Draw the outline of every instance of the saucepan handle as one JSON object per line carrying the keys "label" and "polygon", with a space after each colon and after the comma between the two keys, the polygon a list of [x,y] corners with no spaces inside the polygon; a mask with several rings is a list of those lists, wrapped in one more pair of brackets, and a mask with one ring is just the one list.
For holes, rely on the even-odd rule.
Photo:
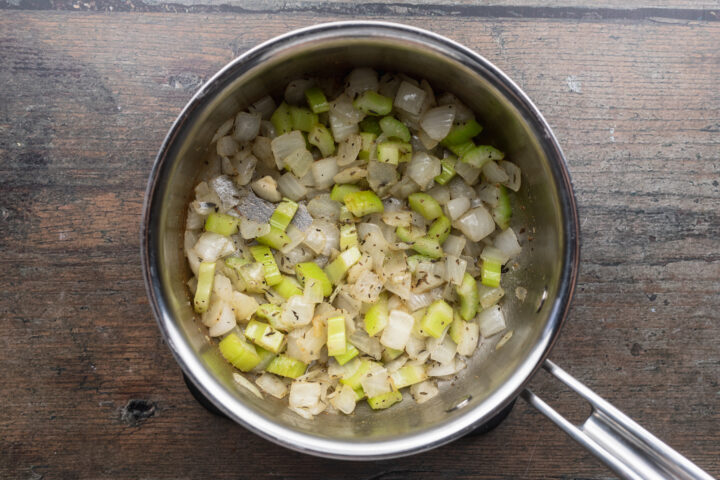
{"label": "saucepan handle", "polygon": [[550,419],[574,440],[596,456],[621,478],[643,480],[692,479],[714,480],[710,475],[639,425],[608,402],[552,362],[548,360],[544,363],[543,368],[587,401],[592,406],[592,412],[582,425],[574,425],[527,388],[520,394],[526,401]]}

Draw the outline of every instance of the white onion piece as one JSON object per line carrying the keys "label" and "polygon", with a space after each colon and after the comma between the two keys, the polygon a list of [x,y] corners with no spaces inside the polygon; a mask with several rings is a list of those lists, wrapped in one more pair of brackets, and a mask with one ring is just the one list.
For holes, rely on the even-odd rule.
{"label": "white onion piece", "polygon": [[371,189],[382,195],[389,188],[398,182],[397,168],[393,165],[388,163],[383,163],[375,161],[369,161],[367,169],[367,180]]}
{"label": "white onion piece", "polygon": [[289,237],[290,241],[279,250],[284,254],[289,252],[299,246],[303,241],[305,237],[305,233],[295,226],[295,225],[291,224],[286,228],[286,233]]}
{"label": "white onion piece", "polygon": [[479,301],[480,305],[484,310],[498,303],[500,299],[504,296],[505,292],[501,287],[494,288],[490,287],[480,284],[478,284]]}
{"label": "white onion piece", "polygon": [[497,186],[492,184],[485,184],[477,189],[478,196],[481,200],[487,204],[492,207],[496,207],[499,202],[499,190]]}
{"label": "white onion piece", "polygon": [[278,185],[276,180],[270,176],[266,176],[257,180],[251,184],[251,188],[256,195],[265,200],[276,203],[282,199],[282,196],[278,190]]}
{"label": "white onion piece", "polygon": [[404,349],[410,335],[414,322],[414,318],[409,314],[400,310],[392,310],[389,315],[388,322],[379,341],[386,347],[400,350]]}
{"label": "white onion piece", "polygon": [[360,382],[363,388],[363,390],[369,398],[386,393],[391,391],[391,387],[388,376],[387,369],[381,367],[376,369],[376,371],[370,373],[364,378]]}
{"label": "white onion piece", "polygon": [[449,335],[444,335],[439,338],[429,338],[427,341],[427,348],[430,353],[430,358],[442,364],[446,364],[453,360],[457,351],[457,345],[450,339]]}
{"label": "white onion piece", "polygon": [[433,185],[435,177],[441,174],[441,164],[440,160],[427,154],[426,152],[416,152],[413,156],[412,160],[408,165],[406,171],[406,175],[414,181],[420,186],[421,190],[425,190]]}
{"label": "white onion piece", "polygon": [[352,387],[343,384],[337,395],[330,400],[333,407],[342,412],[349,415],[354,411],[356,404],[356,394]]}
{"label": "white onion piece", "polygon": [[405,199],[411,194],[420,191],[420,187],[417,183],[407,176],[404,176],[401,181],[393,185],[389,190],[392,195],[399,198]]}
{"label": "white onion piece", "polygon": [[453,124],[455,116],[455,106],[451,104],[429,109],[423,114],[420,120],[420,125],[429,137],[437,141],[444,139],[448,134]]}
{"label": "white onion piece", "polygon": [[356,183],[362,179],[367,177],[367,169],[356,166],[352,166],[341,171],[333,177],[334,182],[339,184]]}
{"label": "white onion piece", "polygon": [[[419,130],[416,136],[413,136],[411,143],[413,147],[413,151],[420,150],[431,150],[435,148],[439,143],[438,141],[433,139],[423,130]],[[414,142],[416,137],[419,145]]]}
{"label": "white onion piece", "polygon": [[297,264],[310,261],[315,257],[315,253],[308,247],[304,245],[299,245],[293,249],[282,254],[278,263],[279,269],[284,273],[291,275],[295,275],[296,271],[295,268]]}
{"label": "white onion piece", "polygon": [[489,182],[494,183],[503,183],[508,182],[509,178],[507,172],[494,161],[489,161],[482,166],[482,172],[485,177]]}
{"label": "white onion piece", "polygon": [[478,242],[494,231],[495,227],[494,221],[490,213],[483,206],[479,206],[466,213],[456,221],[452,223],[454,227],[459,229],[469,239],[473,242]]}
{"label": "white onion piece", "polygon": [[290,406],[297,408],[307,408],[315,406],[320,401],[321,389],[320,383],[312,382],[300,382],[296,381],[291,384],[290,390],[289,401]]}
{"label": "white onion piece", "polygon": [[[345,123],[356,124],[364,118],[365,114],[359,110],[355,109],[352,103],[352,99],[346,94],[342,94],[333,101],[331,105],[331,111],[333,115],[338,117],[340,121]],[[341,141],[346,138],[340,139],[334,137],[336,141]]]}
{"label": "white onion piece", "polygon": [[333,157],[328,157],[328,158],[317,160],[312,164],[311,169],[315,183],[315,187],[319,189],[328,189],[334,185],[333,177],[339,172],[337,160]]}
{"label": "white onion piece", "polygon": [[454,357],[456,358],[452,361],[445,364],[438,364],[427,369],[427,374],[432,377],[443,377],[456,374],[466,367],[466,362],[459,357]]}
{"label": "white onion piece", "polygon": [[457,345],[457,354],[465,356],[471,356],[474,352],[477,346],[479,338],[479,327],[477,323],[473,322],[462,322],[462,327],[463,331],[460,337],[460,341]]}
{"label": "white onion piece", "polygon": [[471,199],[471,200],[477,196],[477,194],[474,189],[466,183],[463,179],[459,177],[454,177],[448,184],[449,189],[450,193],[452,199],[461,197],[465,197]]}
{"label": "white onion piece", "polygon": [[311,216],[316,219],[320,219],[335,223],[339,220],[341,204],[331,199],[329,194],[320,194],[308,202],[307,209]]}
{"label": "white onion piece", "polygon": [[394,98],[401,83],[402,79],[395,75],[391,73],[386,73],[381,76],[379,81],[378,92],[382,95],[390,98]]}
{"label": "white onion piece", "polygon": [[456,285],[460,285],[467,267],[467,262],[459,257],[452,255],[447,255],[446,258],[445,274],[444,279],[448,282],[452,283]]}
{"label": "white onion piece", "polygon": [[227,136],[222,137],[217,140],[216,149],[217,154],[221,156],[231,156],[235,154],[239,148],[238,144],[232,136],[227,135]]}
{"label": "white onion piece", "polygon": [[269,120],[272,115],[276,109],[276,105],[274,99],[270,95],[266,95],[248,107],[248,111],[251,113],[255,113],[260,114],[263,120]]}
{"label": "white onion piece", "polygon": [[337,155],[337,164],[340,166],[345,166],[355,161],[362,147],[362,137],[358,134],[352,134],[338,144]]}
{"label": "white onion piece", "polygon": [[282,171],[284,167],[284,159],[297,150],[306,148],[306,142],[301,132],[296,130],[286,133],[275,138],[271,142],[271,146],[272,150],[278,170]]}
{"label": "white onion piece", "polygon": [[348,316],[352,318],[359,314],[360,310],[362,307],[362,302],[350,294],[350,286],[344,284],[337,293],[333,301],[333,305],[339,309],[347,312]]}
{"label": "white onion piece", "polygon": [[289,298],[284,306],[281,318],[283,325],[292,328],[309,324],[312,320],[314,309],[314,304],[307,301],[303,296],[297,295]]}
{"label": "white onion piece", "polygon": [[203,228],[205,221],[205,215],[202,215],[196,212],[191,206],[188,210],[186,221],[186,233]]}
{"label": "white onion piece", "polygon": [[477,182],[481,172],[481,170],[473,166],[468,163],[461,161],[455,162],[455,170],[458,175],[464,180],[466,184],[471,185],[475,184]]}
{"label": "white onion piece", "polygon": [[296,105],[305,104],[305,91],[313,86],[315,82],[310,79],[299,78],[289,82],[284,92],[284,98],[289,104]]}
{"label": "white onion piece", "polygon": [[[286,354],[291,357],[302,361],[305,363],[309,363],[320,358],[322,350],[326,340],[326,330],[323,323],[317,330],[314,326],[309,326],[292,330],[287,334],[287,345]],[[303,298],[300,296],[290,297],[292,298]]]}
{"label": "white onion piece", "polygon": [[510,259],[514,258],[521,253],[522,249],[518,242],[517,237],[511,227],[509,227],[495,236],[494,243],[495,247],[501,251]]}
{"label": "white onion piece", "polygon": [[406,301],[408,307],[412,312],[419,310],[428,306],[434,301],[440,297],[441,293],[436,289],[426,292],[420,294],[412,293]]}
{"label": "white onion piece", "polygon": [[439,393],[439,390],[433,381],[428,380],[412,385],[410,388],[410,392],[416,402],[416,403],[420,404],[424,403],[434,397]]}
{"label": "white onion piece", "polygon": [[233,138],[239,142],[242,143],[248,142],[254,139],[259,133],[260,129],[260,125],[262,118],[260,114],[256,114],[244,112],[239,112],[235,118],[235,128],[233,134]]}
{"label": "white onion piece", "polygon": [[424,337],[422,337],[412,334],[409,337],[405,347],[405,350],[409,357],[414,360],[420,360],[421,356],[423,352],[427,352],[426,345],[426,341]]}
{"label": "white onion piece", "polygon": [[490,337],[504,330],[506,327],[505,317],[499,305],[495,305],[483,311],[478,315],[478,322],[481,334],[485,338]]}
{"label": "white onion piece", "polygon": [[198,240],[193,249],[202,261],[214,262],[219,258],[232,254],[235,249],[233,243],[228,237],[212,232],[204,232]]}
{"label": "white onion piece", "polygon": [[358,123],[350,122],[338,113],[331,111],[329,114],[328,119],[334,140],[337,142],[343,141],[351,135],[359,132],[359,128]]}
{"label": "white onion piece", "polygon": [[351,71],[346,80],[346,93],[352,98],[361,93],[368,90],[377,91],[379,85],[377,72],[370,68],[366,67],[361,67]]}
{"label": "white onion piece", "polygon": [[227,135],[231,130],[233,126],[234,120],[232,117],[223,123],[218,129],[214,135],[210,142],[211,144],[216,142],[221,138]]}
{"label": "white onion piece", "polygon": [[267,120],[261,121],[260,134],[261,136],[266,137],[271,140],[277,137],[277,133],[275,127],[271,122]]}
{"label": "white onion piece", "polygon": [[274,157],[272,150],[272,141],[270,138],[263,136],[259,136],[254,139],[252,150],[252,154],[256,156],[267,168],[276,168]]}
{"label": "white onion piece", "polygon": [[412,222],[412,212],[405,210],[400,210],[394,211],[386,209],[382,216],[382,221],[386,224],[393,227],[403,226],[406,227],[410,226]]}
{"label": "white onion piece", "polygon": [[265,235],[269,233],[271,228],[269,223],[255,222],[257,221],[242,217],[240,223],[239,228],[240,234],[242,238],[247,240],[252,239]]}
{"label": "white onion piece", "polygon": [[238,185],[243,186],[247,185],[252,179],[258,160],[254,155],[250,154],[239,160],[237,154],[233,159],[232,163],[235,169],[234,180]]}
{"label": "white onion piece", "polygon": [[233,329],[236,325],[236,319],[232,309],[229,305],[223,302],[219,302],[222,306],[219,314],[211,325],[205,325],[209,327],[209,334],[211,337],[215,337],[223,335]]}
{"label": "white onion piece", "polygon": [[383,287],[383,283],[377,275],[378,274],[366,269],[352,286],[350,291],[354,298],[362,302],[369,303],[373,303],[377,301],[378,297],[381,292]]}
{"label": "white onion piece", "polygon": [[256,384],[265,392],[279,399],[283,398],[288,394],[288,389],[284,382],[274,375],[269,373],[265,372],[256,379]]}
{"label": "white onion piece", "polygon": [[450,192],[448,187],[443,185],[437,185],[427,191],[427,193],[433,197],[440,205],[444,205],[449,202],[451,198],[450,196]]}
{"label": "white onion piece", "polygon": [[277,182],[278,189],[282,195],[291,199],[292,200],[297,201],[303,198],[307,193],[307,188],[301,184],[297,178],[292,173],[288,172],[280,177]]}
{"label": "white onion piece", "polygon": [[459,197],[446,202],[446,210],[448,215],[452,221],[456,220],[466,212],[470,207],[470,200],[466,197]]}
{"label": "white onion piece", "polygon": [[322,289],[317,287],[317,281],[311,279],[307,279],[305,284],[303,292],[303,296],[307,301],[311,303],[318,304],[322,303],[324,299]]}
{"label": "white onion piece", "polygon": [[308,174],[313,163],[313,156],[304,146],[303,147],[293,151],[288,156],[284,158],[283,163],[285,167],[291,171],[299,178],[301,178]]}
{"label": "white onion piece", "polygon": [[306,233],[305,244],[319,254],[327,256],[331,255],[333,249],[339,249],[339,238],[340,236],[338,227],[333,223],[322,220],[315,220]]}
{"label": "white onion piece", "polygon": [[420,114],[424,100],[427,95],[424,90],[406,81],[402,81],[397,91],[394,102],[395,107],[414,115]]}
{"label": "white onion piece", "polygon": [[236,383],[241,386],[248,390],[252,393],[258,398],[263,399],[263,396],[256,386],[249,381],[246,377],[236,372],[233,372],[233,378]]}
{"label": "white onion piece", "polygon": [[516,192],[520,189],[521,183],[521,171],[519,167],[513,163],[508,161],[499,161],[499,165],[506,172],[508,176],[508,180],[502,183],[506,186],[512,190]]}
{"label": "white onion piece", "polygon": [[357,349],[370,356],[378,360],[381,358],[382,352],[382,347],[379,340],[375,337],[370,337],[364,330],[359,328],[354,331],[349,337],[348,339]]}

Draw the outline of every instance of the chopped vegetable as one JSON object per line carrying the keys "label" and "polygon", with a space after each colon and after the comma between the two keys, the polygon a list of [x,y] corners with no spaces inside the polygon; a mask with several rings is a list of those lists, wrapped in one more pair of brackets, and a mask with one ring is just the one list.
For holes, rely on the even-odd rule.
{"label": "chopped vegetable", "polygon": [[356,217],[360,217],[374,213],[382,213],[384,209],[382,202],[374,192],[370,191],[355,191],[344,196],[344,201],[349,211]]}
{"label": "chopped vegetable", "polygon": [[327,332],[328,337],[327,341],[328,355],[333,356],[341,355],[346,353],[346,344],[345,321],[344,317],[340,316],[336,316],[327,320]]}
{"label": "chopped vegetable", "polygon": [[258,245],[250,248],[252,254],[256,261],[262,264],[264,271],[264,276],[266,283],[270,286],[276,285],[282,281],[282,277],[274,258],[270,250],[267,246],[262,246]]}
{"label": "chopped vegetable", "polygon": [[293,218],[298,209],[298,203],[286,198],[279,204],[278,204],[269,220],[269,222],[272,228],[276,228],[280,230],[285,231]]}
{"label": "chopped vegetable", "polygon": [[285,342],[285,335],[268,324],[262,323],[255,320],[251,320],[246,327],[244,335],[258,345],[274,353],[279,353]]}
{"label": "chopped vegetable", "polygon": [[435,300],[428,308],[420,324],[423,332],[435,338],[440,338],[444,330],[453,320],[453,312],[452,307],[443,300]]}
{"label": "chopped vegetable", "polygon": [[304,374],[307,368],[306,364],[300,361],[285,355],[277,355],[270,363],[267,367],[266,371],[277,375],[294,379]]}
{"label": "chopped vegetable", "polygon": [[202,313],[207,311],[209,306],[210,295],[212,291],[216,264],[215,262],[201,262],[199,267],[197,279],[198,279],[194,300],[194,308],[197,313]]}
{"label": "chopped vegetable", "polygon": [[384,409],[388,408],[398,402],[402,400],[402,394],[398,391],[391,391],[368,399],[367,401],[369,405],[373,410]]}
{"label": "chopped vegetable", "polygon": [[224,358],[235,367],[244,372],[252,370],[255,366],[259,364],[261,359],[253,345],[248,343],[242,339],[235,333],[231,333],[219,342],[219,347],[220,351]]}
{"label": "chopped vegetable", "polygon": [[321,113],[326,112],[330,109],[330,105],[324,93],[319,87],[315,86],[310,88],[306,90],[304,94],[308,104],[313,113],[317,114]]}
{"label": "chopped vegetable", "polygon": [[360,187],[356,185],[350,184],[336,184],[333,188],[330,195],[330,199],[339,202],[345,202],[345,198],[348,194],[360,191]]}
{"label": "chopped vegetable", "polygon": [[234,234],[238,231],[239,219],[230,215],[217,213],[214,212],[209,214],[205,222],[205,231],[212,232],[222,235],[229,236]]}
{"label": "chopped vegetable", "polygon": [[296,265],[296,273],[298,278],[303,286],[307,284],[308,281],[313,281],[317,282],[321,285],[324,296],[330,296],[332,293],[332,284],[325,272],[315,263],[311,262],[306,262]]}
{"label": "chopped vegetable", "polygon": [[437,201],[431,196],[425,193],[412,193],[408,198],[408,202],[411,209],[421,215],[427,220],[434,220],[442,215],[442,209]]}
{"label": "chopped vegetable", "polygon": [[462,283],[457,288],[457,293],[460,299],[460,315],[465,321],[472,319],[476,314],[478,310],[478,298],[477,281],[469,273],[465,273]]}

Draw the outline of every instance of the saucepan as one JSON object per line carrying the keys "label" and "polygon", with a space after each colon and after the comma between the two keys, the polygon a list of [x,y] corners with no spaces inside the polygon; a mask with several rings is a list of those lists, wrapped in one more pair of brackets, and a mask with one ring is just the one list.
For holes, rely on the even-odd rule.
{"label": "saucepan", "polygon": [[[457,439],[495,416],[520,395],[622,477],[635,479],[664,478],[712,478],[547,359],[566,317],[576,281],[579,258],[579,227],[573,190],[562,151],[547,122],[520,88],[485,58],[451,40],[417,28],[381,22],[339,22],[308,27],[270,40],[235,59],[204,84],[183,110],[166,137],[151,172],[145,199],[141,244],[144,273],[148,295],[162,334],[182,369],[200,391],[225,415],[266,439],[295,450],[324,457],[363,460],[398,457],[426,451]],[[508,292],[519,286],[528,291],[523,301],[509,293],[504,308],[513,336],[498,350],[495,340],[484,341],[464,372],[438,396],[420,406],[409,400],[377,413],[362,406],[351,416],[322,414],[311,421],[298,416],[274,398],[259,399],[233,383],[231,366],[224,361],[195,318],[185,284],[189,271],[182,253],[182,236],[187,203],[207,155],[211,137],[222,122],[262,96],[278,92],[288,82],[303,75],[343,73],[358,65],[425,78],[438,90],[452,92],[478,113],[490,136],[521,168],[523,185],[515,201],[523,208],[514,208],[513,226],[523,233],[524,250],[517,270],[507,274]],[[592,413],[582,425],[570,423],[526,387],[531,378],[542,367],[592,405]]]}

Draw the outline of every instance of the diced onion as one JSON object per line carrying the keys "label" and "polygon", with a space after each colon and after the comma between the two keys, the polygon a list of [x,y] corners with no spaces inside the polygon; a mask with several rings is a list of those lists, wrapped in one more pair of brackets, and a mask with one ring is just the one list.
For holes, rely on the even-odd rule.
{"label": "diced onion", "polygon": [[345,166],[355,161],[362,147],[362,139],[360,135],[356,134],[352,134],[338,144],[337,163],[340,166]]}
{"label": "diced onion", "polygon": [[299,149],[306,149],[306,144],[305,139],[300,131],[295,130],[284,134],[272,139],[271,146],[278,170],[282,171],[284,167],[284,160],[293,152]]}
{"label": "diced onion", "polygon": [[367,169],[367,180],[371,189],[381,194],[393,185],[397,183],[398,177],[397,170],[395,166],[391,164],[374,161],[369,161]]}
{"label": "diced onion", "polygon": [[198,240],[193,249],[202,261],[213,262],[222,257],[229,255],[234,252],[234,247],[233,243],[228,237],[212,232],[204,232]]}
{"label": "diced onion", "polygon": [[[356,124],[362,120],[364,116],[364,113],[354,108],[351,98],[347,95],[343,94],[338,97],[332,102],[331,111],[334,116],[337,116],[340,121],[344,123]],[[340,139],[334,135],[335,140],[339,142],[348,137]]]}
{"label": "diced onion", "polygon": [[408,166],[407,165],[406,174],[420,186],[421,190],[425,190],[433,185],[435,177],[441,174],[441,163],[439,159],[431,156],[424,152],[418,152],[413,155],[412,160]]}
{"label": "diced onion", "polygon": [[431,138],[437,141],[441,140],[447,136],[453,124],[455,116],[455,106],[451,104],[441,106],[427,110],[420,119],[420,125],[424,131]]}
{"label": "diced onion", "polygon": [[217,140],[216,149],[218,155],[228,157],[234,155],[237,150],[238,150],[239,146],[235,139],[231,136],[227,135],[227,136],[222,137]]}
{"label": "diced onion", "polygon": [[279,202],[282,198],[282,196],[278,190],[278,185],[275,179],[270,176],[266,176],[257,180],[251,184],[251,188],[256,195],[265,200],[272,202]]}
{"label": "diced onion", "polygon": [[361,380],[361,383],[363,390],[369,398],[386,393],[391,391],[391,388],[387,371],[388,370],[379,366],[375,371],[368,374],[365,378]]}
{"label": "diced onion", "polygon": [[476,190],[479,198],[488,205],[492,207],[496,207],[499,203],[499,188],[495,185],[489,184],[485,184]]}
{"label": "diced onion", "polygon": [[446,208],[448,215],[452,221],[456,220],[466,212],[470,207],[470,200],[466,197],[459,197],[446,202]]}
{"label": "diced onion", "polygon": [[482,336],[486,338],[490,337],[504,330],[506,327],[505,317],[499,305],[495,305],[483,311],[478,315],[478,323]]}
{"label": "diced onion", "polygon": [[499,166],[495,161],[489,161],[483,165],[482,172],[489,182],[496,183],[504,183],[508,181],[509,177],[505,170]]}
{"label": "diced onion", "polygon": [[516,192],[520,189],[521,183],[521,172],[520,168],[513,163],[505,160],[499,162],[499,166],[504,169],[508,176],[508,180],[502,183],[506,186],[512,190]]}
{"label": "diced onion", "polygon": [[466,364],[460,357],[454,357],[456,358],[452,361],[445,364],[438,364],[429,368],[427,371],[427,374],[432,377],[443,377],[456,374],[460,371],[465,368]]}
{"label": "diced onion", "polygon": [[354,411],[356,404],[356,394],[354,390],[349,386],[343,384],[339,392],[336,396],[332,398],[331,403],[333,407],[342,412],[346,414],[350,414]]}
{"label": "diced onion", "polygon": [[254,113],[260,114],[263,120],[269,120],[276,107],[275,101],[273,99],[270,95],[266,95],[248,107],[249,112]]}
{"label": "diced onion", "polygon": [[242,218],[240,222],[239,230],[242,238],[247,240],[252,239],[265,235],[269,233],[271,228],[269,223],[257,222],[253,220],[246,218]]}
{"label": "diced onion", "polygon": [[435,361],[442,364],[447,364],[454,358],[457,351],[457,345],[450,339],[449,335],[445,335],[437,339],[432,337],[427,340],[427,348],[430,353],[430,358]]}
{"label": "diced onion", "polygon": [[314,304],[307,301],[303,296],[297,295],[289,298],[286,303],[282,313],[282,323],[289,328],[293,328],[309,324],[312,320],[314,309]]}
{"label": "diced onion", "polygon": [[517,237],[511,227],[509,227],[495,236],[494,243],[495,247],[502,251],[510,260],[521,253],[522,249],[518,242]]}
{"label": "diced onion", "polygon": [[260,114],[256,114],[243,112],[237,114],[235,121],[235,128],[232,136],[239,142],[244,143],[253,140],[259,133],[260,125],[262,118]]}
{"label": "diced onion", "polygon": [[397,91],[394,101],[394,105],[398,108],[403,110],[411,114],[417,115],[421,113],[423,103],[427,94],[424,90],[406,81],[402,81]]}
{"label": "diced onion", "polygon": [[404,349],[410,335],[414,322],[414,318],[407,313],[400,310],[392,310],[389,315],[388,323],[383,332],[380,341],[386,347],[400,350]]}
{"label": "diced onion", "polygon": [[437,395],[440,392],[434,382],[430,380],[427,380],[411,386],[410,389],[411,394],[416,403],[420,404],[424,403]]}
{"label": "diced onion", "polygon": [[462,178],[454,177],[448,184],[449,189],[450,193],[452,199],[461,197],[465,197],[471,199],[471,200],[477,196],[477,194],[474,189],[467,184]]}
{"label": "diced onion", "polygon": [[347,95],[351,98],[355,98],[360,93],[370,90],[377,91],[379,85],[377,72],[370,68],[362,67],[351,71],[346,80],[347,85],[346,90]]}
{"label": "diced onion", "polygon": [[459,161],[456,162],[454,167],[456,172],[468,185],[475,184],[480,176],[481,170],[465,162]]}
{"label": "diced onion", "polygon": [[277,184],[279,190],[282,195],[291,199],[292,200],[297,201],[303,198],[307,194],[307,190],[291,172],[287,172],[278,179]]}
{"label": "diced onion", "polygon": [[490,213],[481,206],[479,206],[466,213],[452,224],[457,228],[473,242],[478,242],[494,231],[495,227],[494,221]]}
{"label": "diced onion", "polygon": [[333,177],[339,172],[337,160],[333,157],[322,159],[316,161],[312,164],[311,169],[315,183],[315,187],[319,189],[326,189],[332,187],[334,183]]}
{"label": "diced onion", "polygon": [[359,132],[359,128],[357,123],[348,121],[345,117],[334,111],[330,111],[328,118],[329,124],[335,141],[339,142],[344,140],[351,135]]}
{"label": "diced onion", "polygon": [[433,197],[440,205],[445,205],[451,200],[449,188],[443,185],[437,185],[427,191],[427,193]]}
{"label": "diced onion", "polygon": [[289,402],[290,406],[297,408],[309,408],[315,406],[320,401],[321,389],[320,383],[312,382],[300,382],[296,381],[291,384],[290,391]]}
{"label": "diced onion", "polygon": [[300,105],[305,103],[305,91],[314,85],[314,81],[310,79],[299,78],[288,83],[284,93],[284,97],[287,102],[292,105]]}
{"label": "diced onion", "polygon": [[210,142],[211,144],[217,142],[221,138],[225,136],[232,130],[234,119],[230,118],[223,123],[218,129],[214,135]]}
{"label": "diced onion", "polygon": [[246,377],[236,372],[233,372],[233,378],[235,382],[251,392],[258,398],[263,399],[263,396],[256,386],[249,381]]}
{"label": "diced onion", "polygon": [[461,283],[467,267],[467,262],[459,257],[452,255],[447,255],[445,265],[445,274],[444,279],[447,281],[456,285],[460,285]]}
{"label": "diced onion", "polygon": [[283,398],[288,394],[288,389],[284,382],[274,375],[269,373],[265,372],[256,379],[256,384],[265,392],[279,399]]}
{"label": "diced onion", "polygon": [[477,323],[473,322],[463,322],[462,327],[463,331],[460,337],[460,341],[457,345],[457,354],[465,356],[471,356],[476,349],[479,338],[479,327]]}
{"label": "diced onion", "polygon": [[377,338],[371,337],[362,329],[357,329],[350,335],[349,340],[357,349],[374,358],[379,360],[381,358],[382,348]]}

